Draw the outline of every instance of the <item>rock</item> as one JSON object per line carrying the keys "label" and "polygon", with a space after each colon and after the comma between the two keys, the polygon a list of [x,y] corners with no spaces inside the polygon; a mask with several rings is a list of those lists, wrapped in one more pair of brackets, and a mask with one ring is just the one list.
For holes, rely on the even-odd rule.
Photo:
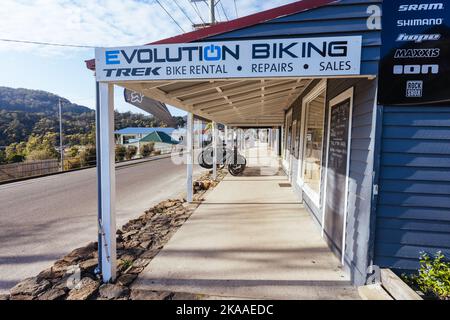
{"label": "rock", "polygon": [[138,230],[133,230],[129,231],[125,233],[122,234],[122,238],[125,239],[127,239],[136,234],[140,231]]}
{"label": "rock", "polygon": [[80,283],[78,283],[76,287],[71,290],[70,291],[68,295],[67,300],[86,300],[88,299],[96,292],[100,285],[100,283],[88,277],[86,277],[81,279]]}
{"label": "rock", "polygon": [[143,249],[147,249],[151,246],[152,242],[153,241],[143,241],[145,242],[141,242],[140,247],[145,248]]}
{"label": "rock", "polygon": [[170,300],[202,300],[202,297],[204,296],[197,294],[189,293],[175,292],[170,298]]}
{"label": "rock", "polygon": [[144,269],[144,267],[134,267],[134,266],[126,270],[126,273],[129,274],[136,274],[136,275],[141,273]]}
{"label": "rock", "polygon": [[45,292],[38,297],[38,300],[60,300],[64,297],[66,293],[64,290],[60,289],[52,289],[50,290]]}
{"label": "rock", "polygon": [[176,203],[172,201],[164,201],[163,204],[164,208],[167,209],[172,207],[176,205]]}
{"label": "rock", "polygon": [[137,268],[146,267],[150,262],[150,260],[149,259],[139,258],[133,262],[133,267]]}
{"label": "rock", "polygon": [[138,240],[134,240],[132,241],[128,241],[124,243],[124,247],[125,249],[136,248],[140,245],[140,242]]}
{"label": "rock", "polygon": [[33,296],[29,295],[24,295],[20,294],[18,295],[10,296],[10,300],[33,300],[34,298]]}
{"label": "rock", "polygon": [[117,283],[124,286],[129,286],[137,277],[137,275],[133,274],[123,274],[117,279]]}
{"label": "rock", "polygon": [[131,290],[130,299],[133,300],[165,300],[169,298],[171,294],[171,292],[154,291],[140,290]]}
{"label": "rock", "polygon": [[138,238],[140,242],[147,241],[149,241],[152,237],[152,233],[150,232],[143,232],[139,234]]}
{"label": "rock", "polygon": [[93,257],[93,255],[97,250],[97,244],[96,242],[92,242],[85,246],[74,250],[69,254],[63,258],[66,262],[67,261],[75,257],[79,259],[80,260],[88,260],[88,259]]}
{"label": "rock", "polygon": [[111,300],[116,299],[127,296],[129,293],[129,289],[126,287],[122,285],[116,284],[103,284],[99,289],[99,293],[101,297]]}
{"label": "rock", "polygon": [[10,296],[7,294],[0,294],[0,301],[5,301],[10,299]]}
{"label": "rock", "polygon": [[36,296],[51,286],[51,283],[47,280],[38,281],[38,277],[34,277],[32,278],[28,278],[19,283],[10,290],[10,292],[11,296],[20,295],[25,295]]}
{"label": "rock", "polygon": [[149,250],[145,252],[141,255],[141,258],[150,259],[154,258],[159,252],[160,251],[156,249],[153,249]]}
{"label": "rock", "polygon": [[93,258],[88,260],[87,260],[80,263],[79,266],[82,271],[90,272],[94,270],[97,266],[98,264],[98,260],[97,258]]}
{"label": "rock", "polygon": [[52,268],[48,268],[39,273],[37,277],[38,281],[47,280],[52,281],[59,278],[63,276],[65,271],[59,271],[55,270]]}

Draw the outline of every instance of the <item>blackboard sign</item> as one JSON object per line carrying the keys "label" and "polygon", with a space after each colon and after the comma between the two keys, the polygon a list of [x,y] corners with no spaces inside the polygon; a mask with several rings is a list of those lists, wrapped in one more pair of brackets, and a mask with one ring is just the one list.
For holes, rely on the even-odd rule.
{"label": "blackboard sign", "polygon": [[382,104],[403,105],[426,104],[435,104],[450,101],[450,92],[449,88],[450,80],[450,1],[446,0],[437,1],[417,0],[391,0],[383,2],[381,62],[379,73],[378,103]]}
{"label": "blackboard sign", "polygon": [[344,226],[344,220],[346,208],[345,199],[348,150],[348,143],[350,112],[351,101],[348,99],[330,107],[330,122],[328,146],[325,207],[325,218],[324,229],[328,236],[334,243],[337,248],[341,251]]}

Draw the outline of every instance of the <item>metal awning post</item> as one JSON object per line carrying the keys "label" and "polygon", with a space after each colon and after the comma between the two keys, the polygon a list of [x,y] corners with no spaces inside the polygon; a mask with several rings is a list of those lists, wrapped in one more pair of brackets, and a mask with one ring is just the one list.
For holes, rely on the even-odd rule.
{"label": "metal awning post", "polygon": [[193,115],[190,111],[187,116],[186,140],[186,155],[187,159],[186,163],[187,169],[187,195],[186,199],[189,204],[193,201],[193,165],[194,153],[193,149],[194,139],[193,135],[194,119]]}
{"label": "metal awning post", "polygon": [[97,132],[99,133],[98,146],[100,159],[99,164],[99,177],[100,179],[98,187],[100,217],[98,223],[101,240],[101,260],[100,262],[103,280],[105,282],[114,281],[116,277],[116,269],[117,265],[116,256],[116,224],[115,201],[115,160],[114,149],[115,145],[113,132],[114,128],[114,85],[106,83],[99,83],[99,93],[98,124],[100,125]]}
{"label": "metal awning post", "polygon": [[215,121],[213,121],[212,124],[212,135],[213,153],[213,180],[217,180],[217,125]]}

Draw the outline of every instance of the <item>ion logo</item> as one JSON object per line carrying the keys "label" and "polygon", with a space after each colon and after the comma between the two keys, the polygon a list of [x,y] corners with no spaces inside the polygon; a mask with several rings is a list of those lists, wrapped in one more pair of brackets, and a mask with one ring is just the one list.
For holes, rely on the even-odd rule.
{"label": "ion logo", "polygon": [[429,3],[427,4],[418,4],[404,5],[400,5],[398,11],[402,12],[407,11],[421,11],[438,10],[442,10],[445,8],[444,7],[443,3]]}
{"label": "ion logo", "polygon": [[440,39],[442,35],[438,34],[416,34],[412,35],[404,34],[400,34],[396,40],[398,42],[405,42],[412,41],[416,43],[420,43],[424,41],[436,41]]}
{"label": "ion logo", "polygon": [[397,75],[410,74],[438,74],[439,72],[439,65],[435,64],[429,65],[395,65],[393,69],[393,73]]}

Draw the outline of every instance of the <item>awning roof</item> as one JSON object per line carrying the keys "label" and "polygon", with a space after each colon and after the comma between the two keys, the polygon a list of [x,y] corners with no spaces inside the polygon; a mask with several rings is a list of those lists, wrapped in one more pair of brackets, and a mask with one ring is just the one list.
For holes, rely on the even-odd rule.
{"label": "awning roof", "polygon": [[[125,88],[139,92],[146,96],[190,112],[210,120],[232,126],[278,126],[284,123],[284,112],[298,97],[311,82],[311,79],[289,78],[269,78],[271,79],[196,80],[125,82],[116,84]],[[220,23],[209,27],[150,43],[154,44],[165,44],[194,42],[204,40],[212,36],[244,28],[277,18],[316,8],[339,1],[340,0],[303,0],[276,8],[226,22]],[[95,70],[95,60],[89,60],[85,62],[89,69]]]}
{"label": "awning roof", "polygon": [[277,126],[282,124],[284,119],[284,112],[298,97],[312,80],[308,79],[272,79],[268,80],[228,80],[206,81],[144,82],[135,82],[117,83],[119,85],[138,92],[158,100],[217,122],[233,126]]}

